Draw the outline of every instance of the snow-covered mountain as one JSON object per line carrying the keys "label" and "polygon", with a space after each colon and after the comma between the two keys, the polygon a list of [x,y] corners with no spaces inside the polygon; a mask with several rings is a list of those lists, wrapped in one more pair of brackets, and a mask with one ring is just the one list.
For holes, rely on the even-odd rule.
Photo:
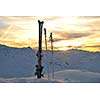
{"label": "snow-covered mountain", "polygon": [[[99,73],[100,71],[100,60],[99,62],[100,57],[100,53],[98,52],[90,52],[79,50],[71,50],[67,51],[54,51],[53,57],[51,51],[43,51],[43,61],[42,61],[44,68],[44,72],[46,75],[49,67],[50,74],[52,72],[52,68],[54,67],[54,71],[57,72],[67,70],[79,70],[83,72],[92,72]],[[0,45],[0,77],[2,78],[6,78],[23,77],[30,77],[34,76],[35,70],[35,66],[37,63],[36,52],[37,52],[36,50],[32,50],[30,47],[26,48],[15,48],[9,47],[2,45]]]}
{"label": "snow-covered mountain", "polygon": [[32,76],[32,74],[34,70],[34,64],[36,61],[35,55],[35,51],[30,48],[20,48],[22,49],[8,47],[6,46],[0,45],[0,77],[15,77],[28,76]]}

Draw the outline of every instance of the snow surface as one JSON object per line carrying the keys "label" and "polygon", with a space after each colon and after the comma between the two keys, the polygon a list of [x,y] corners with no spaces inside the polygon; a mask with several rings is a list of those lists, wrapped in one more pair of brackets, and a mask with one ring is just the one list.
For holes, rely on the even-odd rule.
{"label": "snow surface", "polygon": [[[51,51],[43,51],[43,60],[42,62],[44,67],[44,71],[45,77],[42,79],[37,80],[34,75],[35,71],[35,66],[37,63],[36,52],[37,52],[36,50],[32,50],[30,47],[26,48],[22,48],[18,49],[19,48],[13,48],[2,45],[0,45],[0,82],[38,82],[59,82],[100,82],[100,60],[99,62],[100,57],[100,53],[98,52],[92,53],[94,52],[89,52],[80,50],[76,50],[62,51],[64,52],[59,51],[55,51],[53,57]],[[55,75],[55,80],[52,79],[48,80],[47,77],[48,67],[51,74],[52,70],[53,66],[54,67]]]}
{"label": "snow surface", "polygon": [[43,78],[39,79],[32,77],[22,77],[20,78],[0,78],[0,83],[61,83],[61,81],[53,79],[51,81],[50,79],[48,80],[47,78]]}
{"label": "snow surface", "polygon": [[92,83],[90,82],[95,83],[99,83],[100,81],[100,73],[92,72],[78,70],[74,70],[70,69],[72,70],[67,70],[55,72],[55,80],[59,80],[58,79],[63,81],[61,82],[74,83],[81,83],[79,82],[84,83]]}

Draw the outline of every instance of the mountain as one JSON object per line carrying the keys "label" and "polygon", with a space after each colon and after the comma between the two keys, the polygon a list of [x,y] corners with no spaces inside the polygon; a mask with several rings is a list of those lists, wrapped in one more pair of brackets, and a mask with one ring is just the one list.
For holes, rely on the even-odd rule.
{"label": "mountain", "polygon": [[17,48],[13,48],[1,45],[0,46],[0,77],[15,77],[28,76],[32,76],[32,74],[34,70],[34,64],[36,61],[34,54],[35,54],[35,51],[30,48],[19,48],[21,49]]}
{"label": "mountain", "polygon": [[[50,58],[49,57],[52,57],[49,51],[47,53],[48,55],[48,60],[53,59],[53,64],[51,65],[55,66],[55,70],[58,71],[58,70],[73,69],[78,69],[84,71],[100,72],[100,66],[99,68],[100,64],[100,60],[99,62],[100,56],[100,52],[91,52],[79,50],[76,50],[72,49],[74,50],[62,51],[63,52],[59,51],[55,51],[52,59]],[[47,62],[50,67],[50,61],[47,61]]]}
{"label": "mountain", "polygon": [[[54,51],[53,57],[51,51],[43,51],[43,61],[42,61],[44,68],[44,73],[47,74],[49,67],[49,72],[51,73],[53,68],[56,73],[60,71],[71,70],[80,70],[82,72],[89,72],[100,73],[100,60],[99,62],[100,57],[100,53],[98,52],[89,52],[80,50],[76,50],[72,49],[74,50],[62,51]],[[9,47],[2,45],[0,45],[0,77],[3,78],[12,78],[17,77],[15,78],[26,77],[30,77],[34,76],[35,70],[35,65],[37,64],[37,60],[36,53],[37,51],[30,48],[31,47],[25,48],[15,48]]]}

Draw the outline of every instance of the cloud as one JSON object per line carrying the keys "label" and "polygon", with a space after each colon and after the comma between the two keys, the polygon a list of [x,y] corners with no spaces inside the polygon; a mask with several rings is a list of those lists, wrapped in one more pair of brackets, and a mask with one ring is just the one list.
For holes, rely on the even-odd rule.
{"label": "cloud", "polygon": [[89,19],[100,19],[100,16],[78,16],[78,18],[82,18]]}
{"label": "cloud", "polygon": [[67,46],[65,47],[72,48],[100,48],[100,45],[94,45],[90,46],[83,45],[79,46]]}
{"label": "cloud", "polygon": [[23,21],[27,21],[28,20],[29,21],[35,18],[31,17],[32,16],[2,16],[1,15],[0,20],[7,22],[14,22],[18,21],[16,22],[21,21],[22,22]]}
{"label": "cloud", "polygon": [[[33,41],[30,40],[30,42],[25,41],[27,42],[23,41],[19,42],[21,41],[16,41],[16,38],[15,41],[13,37],[13,39],[10,39],[9,38],[5,40],[1,40],[0,38],[0,44],[9,45],[7,46],[15,47],[19,47],[17,48],[24,47],[30,47],[28,46],[32,47],[31,43],[32,44],[33,44],[35,48],[37,45],[36,46],[37,42]],[[13,40],[13,43],[12,41]]]}
{"label": "cloud", "polygon": [[[67,40],[65,39],[61,39],[63,38],[55,37],[57,38],[53,38],[53,42],[58,42],[62,40]],[[50,42],[50,39],[47,41]]]}
{"label": "cloud", "polygon": [[[47,35],[49,35],[48,32],[53,32],[53,38],[55,43],[53,44],[57,44],[59,46],[63,45],[64,46],[70,45],[69,48],[75,47],[80,48],[97,48],[100,46],[92,43],[96,42],[94,41],[99,42],[96,44],[99,44],[100,30],[100,16],[80,16],[76,17],[64,16],[1,16],[0,18],[0,38],[2,41],[2,43],[7,40],[11,40],[11,41],[7,41],[9,45],[10,44],[18,46],[17,45],[23,46],[22,45],[33,45],[31,41],[37,41],[38,33],[38,24],[37,20],[43,20],[44,22],[44,27],[46,24],[47,31]],[[91,45],[93,46],[89,46],[89,42]],[[1,34],[4,34],[3,37]],[[80,46],[76,45],[79,44],[80,44]],[[82,43],[78,43],[81,42],[83,42]],[[83,44],[85,45],[83,46],[82,44]],[[16,42],[18,41],[19,43]],[[61,43],[63,44],[58,44]],[[72,47],[71,45],[72,43]],[[33,40],[30,40],[31,39]],[[11,42],[13,43],[10,43]]]}
{"label": "cloud", "polygon": [[50,21],[52,21],[62,18],[61,16],[1,16],[0,19],[1,20],[8,22],[25,22],[30,21],[28,22],[32,21],[31,22],[39,20]]}
{"label": "cloud", "polygon": [[100,49],[100,45],[94,45],[92,46],[84,46],[87,47],[98,48],[99,47]]}
{"label": "cloud", "polygon": [[6,23],[2,21],[0,21],[0,29],[4,29],[8,27],[10,26]]}
{"label": "cloud", "polygon": [[70,33],[57,31],[54,31],[54,34],[58,36],[57,37],[55,36],[56,39],[54,39],[56,43],[57,42],[61,40],[70,40],[80,38],[90,36],[94,34],[90,33]]}

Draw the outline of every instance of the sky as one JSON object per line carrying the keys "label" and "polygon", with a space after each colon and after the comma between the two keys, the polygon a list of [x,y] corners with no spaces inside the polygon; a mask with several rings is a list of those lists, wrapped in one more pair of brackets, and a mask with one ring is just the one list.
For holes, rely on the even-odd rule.
{"label": "sky", "polygon": [[[54,50],[63,50],[76,49],[85,50],[93,52],[100,51],[100,16],[0,16],[0,44],[6,45],[8,46],[21,48],[24,47],[28,47],[37,48],[38,46],[38,33],[39,35],[38,28],[38,20],[44,21],[43,28],[46,28],[47,30],[48,49],[50,49],[50,43],[49,38],[51,31],[53,34],[53,40]],[[44,35],[44,30],[43,33],[43,47],[45,50]]]}

